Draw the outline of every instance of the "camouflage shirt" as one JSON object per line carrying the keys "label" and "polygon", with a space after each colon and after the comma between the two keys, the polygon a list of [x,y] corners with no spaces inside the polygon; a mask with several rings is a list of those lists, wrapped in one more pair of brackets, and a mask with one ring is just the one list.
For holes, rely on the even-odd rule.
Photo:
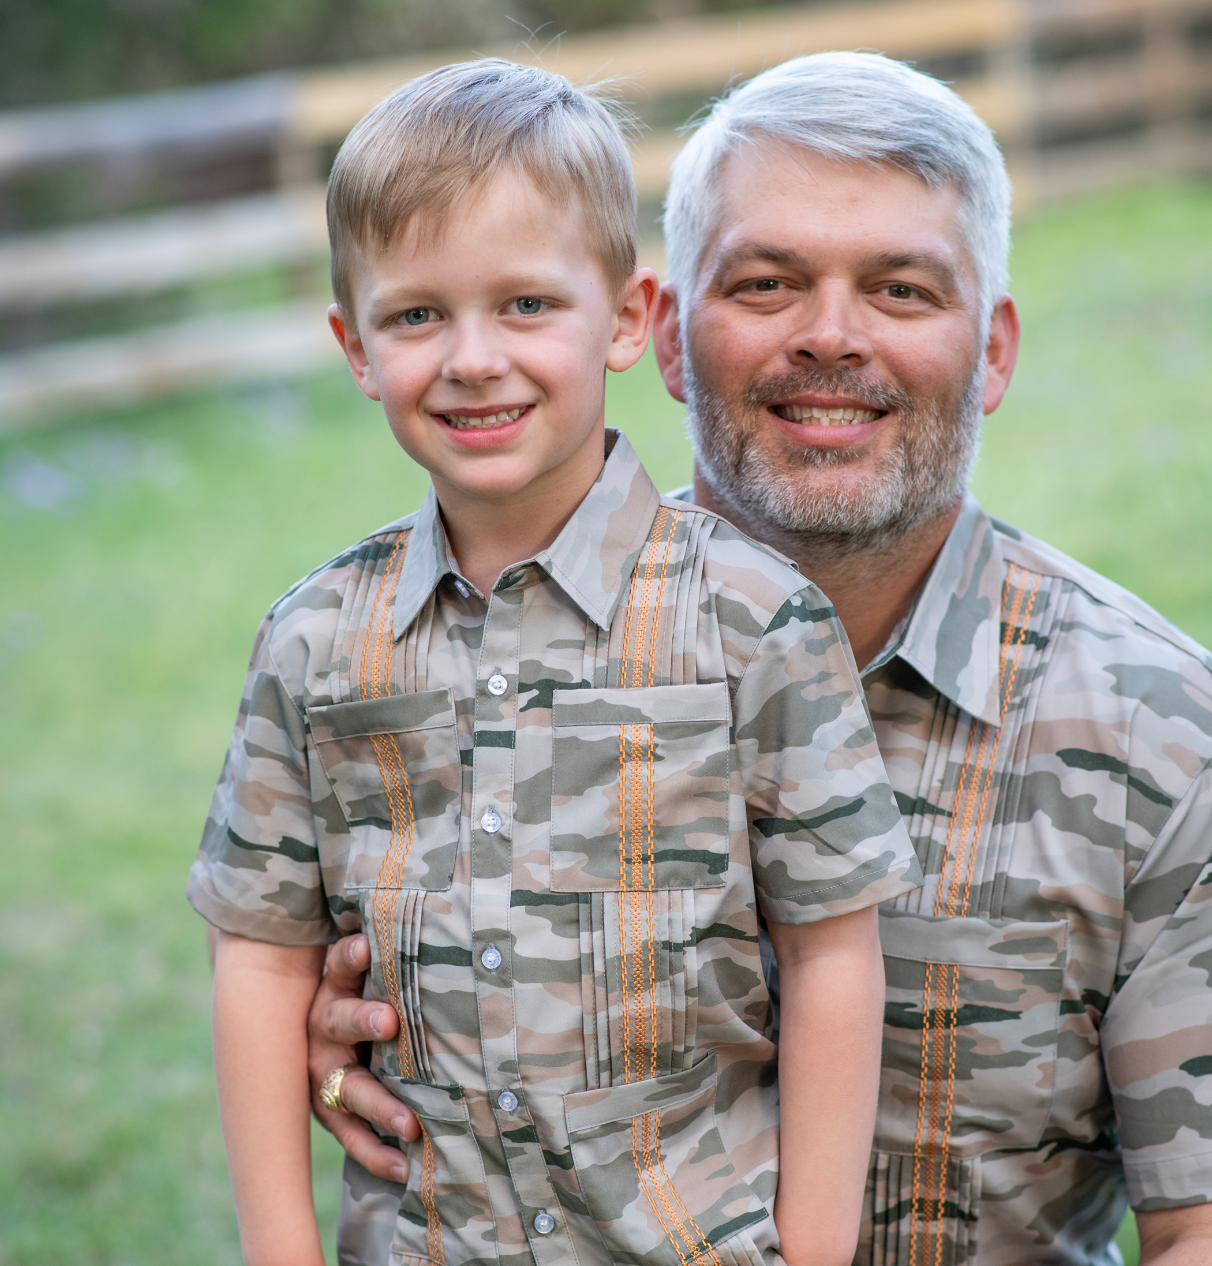
{"label": "camouflage shirt", "polygon": [[1134,596],[1044,544],[990,518],[969,498],[905,624],[862,674],[879,746],[927,881],[880,909],[888,991],[881,1094],[858,1266],[1118,1265],[1112,1238],[1128,1205],[1152,1211],[1208,1201],[1212,1187],[1212,658]]}
{"label": "camouflage shirt", "polygon": [[342,1263],[651,1263],[655,1266],[756,1266],[778,1259],[772,1210],[778,1155],[776,1052],[759,945],[760,918],[800,924],[898,897],[921,878],[879,756],[845,636],[826,598],[787,564],[713,515],[658,495],[625,439],[617,435],[601,476],[551,547],[503,574],[486,602],[450,558],[435,499],[320,568],[273,606],[258,636],[239,720],[187,892],[204,917],[235,934],[286,944],[318,944],[364,927],[373,946],[369,993],[395,1005],[406,1040],[373,1050],[372,1068],[423,1123],[406,1188],[377,1180],[348,1161],[339,1248]]}

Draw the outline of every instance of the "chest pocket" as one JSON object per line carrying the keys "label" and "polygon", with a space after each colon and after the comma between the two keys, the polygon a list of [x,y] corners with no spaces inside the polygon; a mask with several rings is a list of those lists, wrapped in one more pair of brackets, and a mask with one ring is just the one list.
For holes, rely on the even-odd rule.
{"label": "chest pocket", "polygon": [[307,715],[317,751],[349,827],[350,849],[346,886],[351,891],[377,888],[441,890],[450,889],[459,837],[462,770],[451,690],[441,689],[310,708]]}
{"label": "chest pocket", "polygon": [[552,820],[552,889],[559,891],[603,891],[722,887],[727,866],[730,745],[730,706],[726,683],[707,684],[556,691],[553,698]]}
{"label": "chest pocket", "polygon": [[876,1149],[888,1153],[912,1154],[922,1112],[931,1113],[931,1104],[950,1105],[948,1152],[957,1160],[1004,1148],[1032,1148],[1038,1144],[1049,1118],[1055,1084],[1060,996],[1066,955],[1067,924],[936,917],[880,908],[880,932],[885,961],[887,994]]}

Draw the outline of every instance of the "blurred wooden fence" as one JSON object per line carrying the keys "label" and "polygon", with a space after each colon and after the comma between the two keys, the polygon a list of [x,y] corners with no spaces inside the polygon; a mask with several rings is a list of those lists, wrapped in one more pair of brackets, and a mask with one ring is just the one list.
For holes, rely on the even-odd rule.
{"label": "blurred wooden fence", "polygon": [[[0,237],[0,334],[12,349],[0,355],[0,427],[16,427],[71,412],[143,398],[188,386],[294,373],[338,356],[324,322],[322,181],[337,145],[357,118],[398,83],[469,52],[448,50],[411,59],[264,76],[165,94],[0,115],[0,224],[20,225],[22,190],[49,188],[66,172],[89,190],[86,206],[109,217],[41,232],[16,231]],[[479,50],[542,63],[578,81],[620,75],[650,129],[635,145],[635,173],[650,225],[680,139],[676,127],[694,108],[735,82],[799,53],[836,48],[877,48],[951,82],[995,129],[1009,160],[1019,206],[1149,175],[1212,172],[1212,0],[878,0],[714,16],[563,39],[537,52],[521,47]],[[63,339],[62,311],[129,314],[152,295],[192,295],[211,280],[270,270],[289,278],[287,301],[260,308],[250,300],[125,332]],[[151,189],[174,206],[151,213],[129,214]],[[659,264],[659,240],[649,234],[648,259]]]}

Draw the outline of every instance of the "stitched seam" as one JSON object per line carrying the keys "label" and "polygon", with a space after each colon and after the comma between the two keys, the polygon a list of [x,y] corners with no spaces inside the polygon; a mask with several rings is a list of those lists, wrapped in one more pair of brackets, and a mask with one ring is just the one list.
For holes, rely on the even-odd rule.
{"label": "stitched seam", "polygon": [[[649,1131],[649,1120],[651,1112],[632,1119],[632,1155],[641,1190],[649,1202],[668,1241],[672,1244],[683,1266],[690,1266],[667,1220],[669,1210],[659,1196],[655,1196],[646,1177],[651,1172],[648,1163]],[[644,1154],[641,1159],[641,1149]]]}
{"label": "stitched seam", "polygon": [[653,909],[653,894],[655,881],[653,820],[654,812],[654,740],[653,727],[649,724],[645,729],[647,759],[645,765],[647,800],[645,854],[645,920],[647,936],[647,986],[646,993],[651,1035],[648,1077],[652,1078],[657,1075],[658,1035]]}
{"label": "stitched seam", "polygon": [[687,1244],[696,1259],[700,1258],[705,1253],[714,1266],[720,1266],[719,1259],[695,1220],[689,1213],[667,1174],[664,1162],[659,1150],[659,1133],[662,1113],[657,1109],[655,1122],[656,1142],[656,1160],[663,1183],[679,1210],[696,1234],[699,1247],[683,1231]]}
{"label": "stitched seam", "polygon": [[[644,1115],[643,1122],[644,1152],[644,1165],[660,1205],[666,1216],[673,1224],[679,1238],[694,1258],[698,1256],[694,1240],[670,1197],[674,1194],[660,1157],[660,1133],[661,1109],[656,1109]],[[681,1248],[670,1236],[675,1249],[682,1260],[686,1260]],[[663,1227],[667,1227],[666,1220],[658,1215]]]}
{"label": "stitched seam", "polygon": [[620,725],[618,791],[620,886],[617,905],[618,909],[619,960],[620,980],[620,1005],[624,1067],[624,1082],[629,1083],[633,1080],[631,1068],[631,1035],[629,1002],[630,990],[628,977],[629,971],[626,924],[627,888],[627,840],[626,785],[627,758],[626,747],[626,725]]}
{"label": "stitched seam", "polygon": [[[1036,574],[1029,592],[1015,584],[1016,574],[1024,569],[1010,565],[1001,604],[1005,626],[999,657],[999,711],[1001,723],[996,729],[974,719],[957,788],[957,806],[962,804],[962,812],[953,816],[945,846],[934,915],[967,917],[979,839],[985,819],[1005,722],[1041,578]],[[934,964],[927,963],[922,998],[924,1008],[918,1124],[915,1131],[909,1266],[916,1266],[919,1229],[924,1221],[936,1222],[934,1253],[935,1266],[942,1266],[947,1168],[954,1097],[959,978],[959,964],[943,964],[943,999],[935,999]],[[919,1194],[922,1168],[928,1169],[924,1197]],[[981,732],[975,756],[971,753],[977,727]],[[931,1016],[932,1037],[927,1036],[927,1015]],[[928,1091],[925,1079],[928,1071],[933,1074]],[[945,1093],[941,1073],[945,1055]],[[1006,610],[1006,590],[1013,596]],[[923,1139],[923,1121],[929,1124]],[[933,1195],[937,1176],[938,1196]]]}
{"label": "stitched seam", "polygon": [[[372,904],[372,920],[378,942],[385,986],[399,1018],[398,1060],[405,1077],[417,1080],[400,986],[394,941],[394,931],[399,879],[411,850],[415,826],[413,804],[405,767],[394,736],[370,736],[389,804],[393,828],[387,854],[382,861]],[[393,603],[410,535],[402,532],[390,555],[372,607],[361,658],[360,692],[362,700],[382,697],[385,685],[390,684],[394,642],[388,633]],[[427,1246],[431,1259],[445,1266],[442,1229],[434,1195],[435,1151],[428,1131],[422,1122],[423,1153],[420,1197],[427,1214]]]}

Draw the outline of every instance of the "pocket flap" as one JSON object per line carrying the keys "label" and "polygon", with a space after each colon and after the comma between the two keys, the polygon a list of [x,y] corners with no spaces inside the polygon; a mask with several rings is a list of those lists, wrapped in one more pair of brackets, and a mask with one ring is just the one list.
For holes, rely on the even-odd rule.
{"label": "pocket flap", "polygon": [[553,694],[552,718],[554,727],[682,722],[729,722],[731,714],[727,683],[713,683],[626,689],[616,688],[556,690]]}
{"label": "pocket flap", "polygon": [[1068,923],[1064,921],[1050,922],[1030,922],[968,918],[947,918],[901,911],[880,906],[880,938],[884,956],[915,961],[990,968],[1006,967],[1063,968],[1066,961]]}
{"label": "pocket flap", "polygon": [[314,739],[318,743],[377,734],[429,729],[456,725],[452,690],[446,688],[422,692],[390,695],[379,698],[308,708],[307,715]]}
{"label": "pocket flap", "polygon": [[466,1122],[470,1119],[462,1087],[458,1085],[444,1085],[420,1082],[380,1073],[379,1078],[385,1087],[422,1119],[459,1122]]}
{"label": "pocket flap", "polygon": [[655,1109],[673,1109],[698,1097],[715,1078],[717,1063],[716,1052],[712,1049],[707,1057],[692,1067],[652,1079],[570,1094],[564,1097],[566,1122],[570,1135],[614,1122],[631,1120]]}

